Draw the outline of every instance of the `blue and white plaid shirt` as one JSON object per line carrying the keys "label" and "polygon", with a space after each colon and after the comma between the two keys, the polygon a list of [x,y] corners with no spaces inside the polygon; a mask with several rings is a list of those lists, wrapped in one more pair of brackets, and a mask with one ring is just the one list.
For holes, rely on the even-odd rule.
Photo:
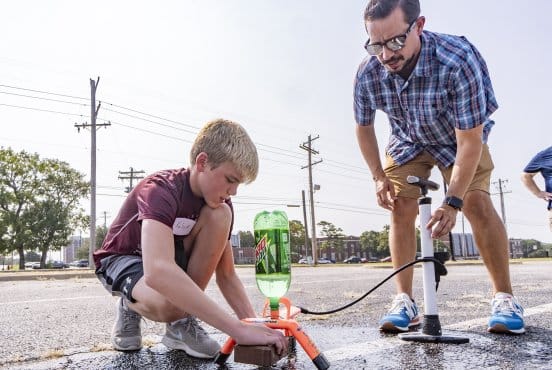
{"label": "blue and white plaid shirt", "polygon": [[385,151],[400,165],[411,160],[424,150],[434,157],[442,166],[447,167],[454,163],[456,152],[455,128],[465,130],[484,124],[482,140],[485,144],[494,122],[488,118],[498,107],[485,61],[475,47],[464,37],[423,31],[421,38],[421,52],[414,70],[406,81],[397,74],[389,73],[376,57],[367,57],[361,64],[357,72],[354,91],[354,111],[357,124],[364,126],[374,124],[376,109],[387,113],[391,127],[390,140]]}

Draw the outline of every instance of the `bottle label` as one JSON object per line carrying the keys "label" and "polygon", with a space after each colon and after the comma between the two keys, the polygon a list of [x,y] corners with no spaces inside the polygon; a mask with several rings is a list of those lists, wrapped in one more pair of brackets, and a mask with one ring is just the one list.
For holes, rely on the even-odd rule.
{"label": "bottle label", "polygon": [[266,252],[266,248],[267,244],[266,239],[266,235],[262,237],[257,244],[255,249],[256,261],[264,260]]}

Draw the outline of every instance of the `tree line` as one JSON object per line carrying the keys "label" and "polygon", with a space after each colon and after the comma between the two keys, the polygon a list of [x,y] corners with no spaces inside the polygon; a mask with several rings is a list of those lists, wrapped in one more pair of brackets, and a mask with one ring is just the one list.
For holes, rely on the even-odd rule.
{"label": "tree line", "polygon": [[[321,238],[318,244],[319,251],[324,252],[328,252],[332,251],[341,255],[345,253],[346,243],[348,236],[343,233],[343,229],[327,221],[321,221],[316,224],[320,227]],[[364,231],[359,237],[360,251],[365,252],[371,256],[379,258],[384,257],[389,255],[389,225],[385,225],[382,231]],[[295,220],[290,220],[289,224],[290,234],[290,247],[292,256],[301,256],[305,254],[305,228],[301,221]],[[239,231],[240,241],[240,247],[255,247],[255,242],[254,237],[251,231]],[[311,239],[309,239],[306,247],[310,252],[311,244]],[[418,246],[419,245],[419,232],[417,232]],[[444,247],[441,241],[442,247]]]}
{"label": "tree line", "polygon": [[31,251],[39,251],[41,268],[45,266],[48,252],[58,250],[67,245],[70,237],[75,229],[85,229],[89,222],[89,217],[85,215],[84,211],[79,205],[82,199],[88,197],[90,187],[83,174],[70,167],[68,163],[55,159],[41,159],[37,153],[32,154],[24,151],[17,152],[11,149],[1,147],[0,152],[0,236],[0,253],[5,254],[15,252],[19,255],[19,269],[25,269],[25,253]]}

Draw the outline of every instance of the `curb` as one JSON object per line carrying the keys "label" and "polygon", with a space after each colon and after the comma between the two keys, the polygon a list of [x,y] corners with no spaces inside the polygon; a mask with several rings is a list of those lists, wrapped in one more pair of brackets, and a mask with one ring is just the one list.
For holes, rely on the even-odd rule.
{"label": "curb", "polygon": [[83,270],[69,271],[57,271],[53,270],[39,271],[29,271],[7,272],[0,272],[0,282],[5,281],[23,281],[38,280],[59,279],[82,278],[95,278],[96,276],[94,270],[88,269]]}
{"label": "curb", "polygon": [[[86,278],[96,278],[95,271],[91,269],[84,269],[80,270],[47,270],[37,271],[29,270],[13,272],[0,272],[0,282],[7,281],[21,281],[57,279]],[[483,261],[479,260],[467,262],[461,261],[450,261],[446,261],[445,267],[475,265],[484,265]],[[387,268],[392,269],[393,267],[391,263],[379,264],[372,264],[366,263],[364,264],[355,264],[353,265],[362,266],[368,268]],[[524,261],[514,260],[510,260],[509,264],[522,264]],[[301,265],[293,267],[314,267],[309,265]],[[236,265],[237,269],[241,265]],[[248,268],[253,265],[247,265]],[[341,263],[340,266],[344,266]]]}

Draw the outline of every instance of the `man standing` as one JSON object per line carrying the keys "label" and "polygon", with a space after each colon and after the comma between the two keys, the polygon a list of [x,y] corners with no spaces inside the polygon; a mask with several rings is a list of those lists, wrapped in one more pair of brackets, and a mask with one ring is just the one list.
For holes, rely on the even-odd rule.
{"label": "man standing", "polygon": [[[538,153],[527,165],[521,178],[525,186],[537,197],[546,201],[547,201],[547,208],[549,212],[549,224],[552,231],[552,146]],[[538,173],[541,173],[545,182],[545,190],[541,190],[534,180],[534,176]]]}
{"label": "man standing", "polygon": [[[390,250],[395,269],[415,259],[415,222],[418,211],[417,199],[420,189],[406,182],[407,175],[429,178],[432,167],[438,167],[449,186],[444,202],[434,211],[428,224],[421,226],[432,229],[432,237],[437,238],[447,234],[455,225],[458,211],[462,210],[470,223],[481,255],[489,273],[494,292],[488,330],[492,332],[524,333],[523,309],[512,294],[509,270],[508,241],[505,228],[494,208],[489,195],[491,173],[494,167],[486,142],[494,122],[489,117],[498,107],[485,62],[476,48],[463,37],[440,34],[423,30],[426,19],[420,15],[419,0],[373,0],[368,3],[364,17],[369,38],[365,45],[369,56],[361,63],[356,76],[354,94],[354,106],[357,138],[361,151],[374,179],[378,204],[391,211]],[[392,332],[406,331],[412,326],[419,324],[418,308],[412,297],[413,271],[411,267],[396,276],[397,295],[389,312],[380,320],[380,330]],[[386,148],[385,166],[381,161],[374,127],[375,111],[380,110],[387,114],[391,127],[390,140]]]}

